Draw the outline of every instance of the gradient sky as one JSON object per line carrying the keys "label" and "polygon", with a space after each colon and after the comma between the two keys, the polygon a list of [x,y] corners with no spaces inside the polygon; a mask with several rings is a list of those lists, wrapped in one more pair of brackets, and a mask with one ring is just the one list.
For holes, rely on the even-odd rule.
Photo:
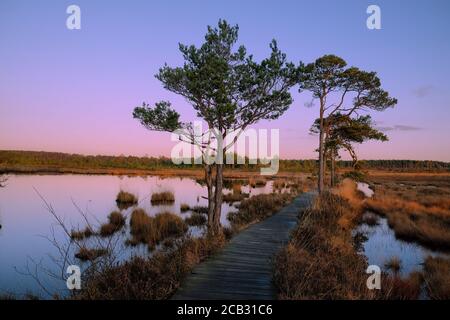
{"label": "gradient sky", "polygon": [[[368,143],[358,148],[361,159],[423,159],[450,161],[450,91],[450,1],[381,1],[377,0],[319,1],[185,1],[128,1],[72,0],[36,1],[0,0],[0,149],[59,151],[84,154],[169,155],[173,145],[168,134],[147,131],[131,116],[133,108],[145,101],[152,103],[163,99],[172,101],[185,121],[194,119],[192,109],[183,99],[163,89],[154,75],[165,62],[172,66],[182,65],[177,43],[201,44],[207,25],[215,25],[220,17],[240,26],[240,41],[257,60],[269,54],[268,44],[274,37],[290,60],[309,62],[324,54],[332,53],[341,56],[351,65],[379,73],[384,88],[400,101],[396,107],[381,113],[373,112],[374,121],[391,137],[387,143]],[[308,129],[318,113],[318,107],[305,107],[310,100],[309,94],[293,91],[294,104],[280,120],[258,124],[259,128],[280,128],[281,158],[316,158],[317,137],[308,136]],[[66,7],[71,4],[79,4],[82,14],[82,30],[67,30],[66,25]],[[382,17],[382,30],[367,30],[366,25],[368,4],[380,5]]]}

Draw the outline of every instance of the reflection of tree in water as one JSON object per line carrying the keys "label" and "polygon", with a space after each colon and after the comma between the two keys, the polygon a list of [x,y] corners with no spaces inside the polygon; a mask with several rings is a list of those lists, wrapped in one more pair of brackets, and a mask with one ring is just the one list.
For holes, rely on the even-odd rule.
{"label": "reflection of tree in water", "polygon": [[[6,187],[5,186],[5,184],[7,180],[7,177],[5,176],[0,176],[0,188]],[[0,217],[0,229],[2,229],[1,216]]]}
{"label": "reflection of tree in water", "polygon": [[5,176],[0,176],[0,188],[5,186],[7,179],[7,177]]}

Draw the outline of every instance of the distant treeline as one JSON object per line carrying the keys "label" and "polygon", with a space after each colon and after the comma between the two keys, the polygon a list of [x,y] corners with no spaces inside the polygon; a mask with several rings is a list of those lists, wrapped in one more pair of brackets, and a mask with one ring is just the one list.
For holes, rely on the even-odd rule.
{"label": "distant treeline", "polygon": [[[97,156],[48,152],[22,151],[0,151],[0,170],[4,172],[12,171],[22,168],[45,168],[49,169],[54,168],[85,169],[121,169],[144,170],[156,170],[168,168],[180,168],[180,165],[175,165],[169,157],[146,157],[124,156],[107,156],[97,155]],[[360,164],[363,169],[396,170],[403,171],[450,171],[450,163],[446,162],[432,161],[402,160],[361,160]],[[289,171],[312,172],[316,171],[317,165],[317,160],[280,160],[280,171]],[[237,164],[228,166],[238,169],[254,170],[258,169],[261,165],[256,165],[248,164],[248,159],[246,159],[246,164]],[[352,161],[338,161],[336,165],[340,168],[346,168],[350,169],[352,166]],[[197,168],[201,166],[192,164],[190,165],[182,165],[182,169]]]}

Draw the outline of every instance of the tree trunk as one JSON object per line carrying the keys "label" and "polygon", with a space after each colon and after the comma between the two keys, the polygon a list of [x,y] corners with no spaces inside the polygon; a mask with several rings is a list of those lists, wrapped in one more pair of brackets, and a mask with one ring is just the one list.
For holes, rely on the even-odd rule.
{"label": "tree trunk", "polygon": [[347,149],[350,154],[350,155],[352,158],[352,164],[353,170],[356,170],[357,168],[358,161],[356,153],[352,147],[348,147]]}
{"label": "tree trunk", "polygon": [[331,177],[330,184],[331,182],[331,187],[334,187],[335,185],[335,150],[332,150],[331,159]]}
{"label": "tree trunk", "polygon": [[218,234],[220,230],[220,221],[222,204],[223,198],[222,200],[223,182],[223,163],[218,163],[220,164],[216,164],[216,172],[215,187],[214,204],[213,225],[212,230],[211,230],[214,235]]}
{"label": "tree trunk", "polygon": [[356,154],[355,154],[353,158],[353,165],[352,163],[353,167],[353,171],[354,169],[355,171],[359,169],[358,164],[358,160]]}
{"label": "tree trunk", "polygon": [[319,139],[319,165],[318,186],[318,190],[319,194],[321,194],[324,188],[324,121],[323,117],[324,111],[324,105],[323,99],[321,99],[320,104],[320,118]]}
{"label": "tree trunk", "polygon": [[207,186],[208,198],[208,231],[213,229],[214,225],[214,206],[215,200],[214,198],[213,185],[212,166],[206,163],[205,168],[205,181]]}

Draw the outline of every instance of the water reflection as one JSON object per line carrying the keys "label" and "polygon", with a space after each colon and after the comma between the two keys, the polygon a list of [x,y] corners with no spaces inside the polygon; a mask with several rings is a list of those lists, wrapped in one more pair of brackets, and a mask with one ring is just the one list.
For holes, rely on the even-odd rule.
{"label": "water reflection", "polygon": [[[190,213],[181,213],[180,207],[182,203],[192,206],[207,206],[206,188],[193,179],[172,177],[164,178],[154,176],[146,177],[132,177],[77,175],[18,175],[9,177],[7,187],[0,190],[0,223],[2,227],[0,231],[0,293],[10,292],[21,295],[31,291],[37,294],[43,294],[33,279],[20,275],[15,269],[23,270],[29,257],[48,266],[52,264],[49,255],[58,256],[57,250],[45,237],[52,236],[51,230],[55,225],[55,221],[36,192],[36,189],[53,208],[55,212],[62,218],[65,224],[76,230],[83,230],[87,223],[79,211],[84,212],[89,220],[99,225],[107,220],[108,215],[117,208],[115,200],[119,190],[125,190],[138,196],[138,207],[143,208],[149,215],[153,216],[161,212],[168,211],[186,218]],[[150,201],[151,193],[169,191],[175,194],[175,199],[174,203],[157,206],[151,205]],[[252,188],[248,186],[242,186],[242,191],[251,195],[272,192],[272,186],[270,182],[263,186]],[[237,210],[232,204],[223,203],[221,222],[225,227],[229,224],[226,216],[229,212]],[[134,254],[148,254],[147,249],[143,246],[131,249],[123,249],[122,259]],[[202,232],[202,228],[192,226],[191,233],[198,234]],[[66,237],[61,233],[55,233],[56,240],[63,241]],[[133,208],[122,211],[128,216]],[[61,287],[60,283],[54,285]]]}
{"label": "water reflection", "polygon": [[363,253],[368,259],[369,265],[377,265],[383,268],[386,262],[395,257],[400,259],[401,263],[401,268],[399,272],[400,276],[405,277],[414,271],[421,271],[423,263],[428,256],[435,256],[450,258],[450,254],[433,251],[411,242],[406,242],[396,238],[395,233],[388,225],[387,219],[379,217],[376,225],[361,224],[354,232],[360,232],[366,235],[367,239],[363,244]]}
{"label": "water reflection", "polygon": [[370,187],[369,184],[361,182],[357,182],[357,190],[361,191],[363,193],[365,197],[371,198],[373,196],[374,192]]}

